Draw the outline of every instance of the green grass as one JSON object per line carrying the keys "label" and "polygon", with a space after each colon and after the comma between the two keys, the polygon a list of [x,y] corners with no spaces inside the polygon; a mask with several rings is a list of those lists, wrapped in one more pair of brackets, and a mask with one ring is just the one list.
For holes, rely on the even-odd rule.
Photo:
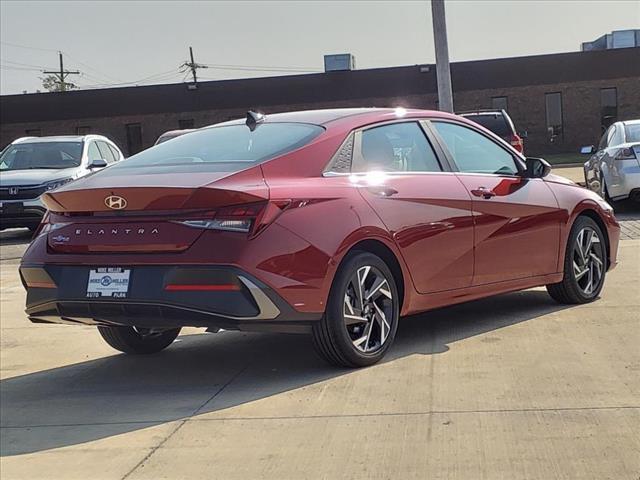
{"label": "green grass", "polygon": [[589,156],[576,153],[565,153],[563,154],[553,154],[543,155],[543,158],[548,161],[551,165],[566,164],[582,164],[588,160]]}

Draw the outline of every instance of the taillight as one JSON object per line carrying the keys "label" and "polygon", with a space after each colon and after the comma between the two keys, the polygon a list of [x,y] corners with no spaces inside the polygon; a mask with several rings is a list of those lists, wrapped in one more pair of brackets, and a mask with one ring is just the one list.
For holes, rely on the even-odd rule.
{"label": "taillight", "polygon": [[215,212],[213,219],[196,219],[180,221],[179,223],[192,227],[206,229],[245,233],[255,236],[274,221],[290,203],[289,201],[272,201],[272,202],[231,206],[222,208]]}
{"label": "taillight", "polygon": [[519,152],[522,153],[523,151],[523,141],[521,137],[520,137],[516,134],[515,134],[511,136],[510,144]]}
{"label": "taillight", "polygon": [[41,235],[49,233],[66,225],[62,223],[52,223],[48,210],[43,217],[41,221],[33,235],[33,239]]}

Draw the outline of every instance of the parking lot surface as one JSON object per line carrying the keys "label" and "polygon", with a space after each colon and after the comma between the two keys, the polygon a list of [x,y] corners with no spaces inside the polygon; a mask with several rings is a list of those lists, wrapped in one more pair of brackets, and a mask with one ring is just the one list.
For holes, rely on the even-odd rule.
{"label": "parking lot surface", "polygon": [[[601,298],[592,304],[569,307],[556,304],[540,288],[442,309],[402,320],[395,345],[382,363],[359,371],[329,367],[313,354],[310,339],[303,336],[228,332],[209,334],[187,328],[171,348],[152,356],[127,357],[110,349],[92,327],[30,324],[23,313],[24,293],[17,274],[19,258],[29,237],[17,232],[2,232],[0,352],[1,479],[177,479],[181,478],[234,479],[573,479],[639,479],[640,472],[640,239],[626,238],[620,243],[619,266],[609,274]],[[638,221],[636,213],[628,213],[631,222]]]}

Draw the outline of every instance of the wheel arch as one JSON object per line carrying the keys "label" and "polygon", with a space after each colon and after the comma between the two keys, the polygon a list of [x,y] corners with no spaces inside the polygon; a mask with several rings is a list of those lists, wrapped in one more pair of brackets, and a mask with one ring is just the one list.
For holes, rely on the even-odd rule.
{"label": "wheel arch", "polygon": [[346,251],[339,264],[337,270],[341,267],[346,258],[354,251],[361,251],[371,253],[382,259],[387,265],[391,271],[397,286],[400,300],[400,311],[406,303],[406,293],[408,289],[405,283],[408,280],[405,275],[399,259],[395,252],[386,244],[382,241],[378,239],[369,238],[358,241],[354,244]]}
{"label": "wheel arch", "polygon": [[589,208],[585,208],[578,213],[573,220],[571,227],[572,228],[576,221],[582,216],[587,217],[593,220],[598,226],[602,232],[604,236],[605,244],[607,255],[607,269],[609,269],[611,261],[611,244],[607,227],[604,221],[601,217],[596,210]]}

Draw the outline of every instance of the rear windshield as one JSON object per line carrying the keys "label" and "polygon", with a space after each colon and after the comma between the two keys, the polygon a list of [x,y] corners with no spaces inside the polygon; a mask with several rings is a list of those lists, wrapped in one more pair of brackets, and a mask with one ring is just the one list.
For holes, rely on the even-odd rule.
{"label": "rear windshield", "polygon": [[469,114],[464,117],[481,125],[499,136],[504,137],[510,136],[513,132],[511,127],[504,116],[499,114]]}
{"label": "rear windshield", "polygon": [[0,171],[15,170],[42,169],[60,169],[71,168],[79,166],[81,160],[83,148],[83,142],[39,142],[35,143],[22,143],[10,145],[4,150],[0,156]]}
{"label": "rear windshield", "polygon": [[632,124],[625,124],[625,132],[626,142],[640,142],[640,123],[636,123]]}
{"label": "rear windshield", "polygon": [[110,169],[158,166],[180,166],[197,171],[208,165],[212,170],[235,171],[250,167],[294,150],[305,145],[324,130],[321,126],[299,123],[265,123],[257,127],[253,132],[244,124],[232,125],[201,129],[175,138],[170,141],[162,143],[130,157],[124,162],[115,165]]}

